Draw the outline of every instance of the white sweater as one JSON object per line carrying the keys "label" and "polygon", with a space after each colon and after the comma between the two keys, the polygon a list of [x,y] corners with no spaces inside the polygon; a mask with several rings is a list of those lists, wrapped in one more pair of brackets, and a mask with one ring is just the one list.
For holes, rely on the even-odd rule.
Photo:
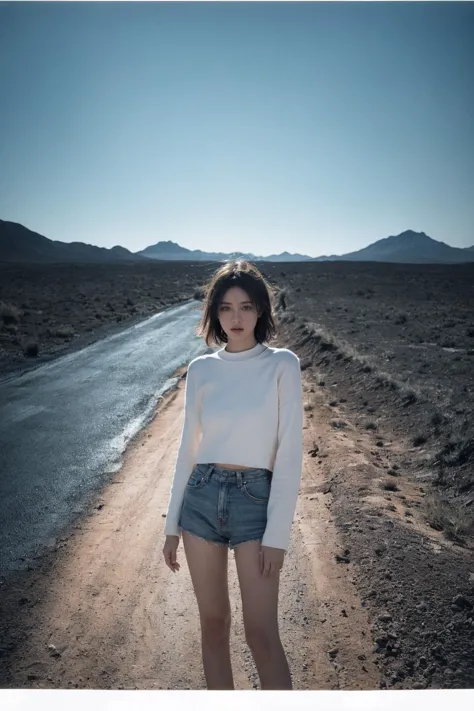
{"label": "white sweater", "polygon": [[302,434],[303,416],[301,375],[299,359],[291,350],[258,344],[254,347],[243,352],[229,352],[224,348],[193,359],[189,364],[186,378],[184,419],[170,497],[165,527],[165,535],[181,535],[178,523],[187,482],[195,464],[216,462],[268,469],[273,472],[267,515],[267,523],[262,545],[287,550],[300,483],[302,467]]}

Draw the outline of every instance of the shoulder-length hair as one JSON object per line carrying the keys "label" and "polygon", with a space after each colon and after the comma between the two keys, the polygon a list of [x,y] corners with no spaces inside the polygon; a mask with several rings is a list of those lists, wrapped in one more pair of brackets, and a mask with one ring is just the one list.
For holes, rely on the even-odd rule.
{"label": "shoulder-length hair", "polygon": [[277,331],[274,318],[274,293],[272,288],[255,265],[243,260],[235,260],[225,264],[216,271],[206,285],[203,307],[203,314],[197,330],[197,335],[203,337],[208,346],[225,344],[229,340],[220,325],[218,315],[219,306],[227,290],[233,287],[239,287],[246,292],[256,308],[258,314],[258,318],[254,331],[255,339],[260,343],[267,342],[276,336]]}

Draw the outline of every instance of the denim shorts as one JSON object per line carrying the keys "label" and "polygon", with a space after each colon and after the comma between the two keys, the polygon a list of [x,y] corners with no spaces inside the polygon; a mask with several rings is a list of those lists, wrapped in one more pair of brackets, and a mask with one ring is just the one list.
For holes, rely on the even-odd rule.
{"label": "denim shorts", "polygon": [[225,469],[210,463],[196,464],[187,483],[179,520],[179,526],[182,530],[208,541],[227,546],[231,549],[244,542],[262,539],[267,523],[267,507],[270,493],[272,472],[263,468],[256,468],[240,470]]}

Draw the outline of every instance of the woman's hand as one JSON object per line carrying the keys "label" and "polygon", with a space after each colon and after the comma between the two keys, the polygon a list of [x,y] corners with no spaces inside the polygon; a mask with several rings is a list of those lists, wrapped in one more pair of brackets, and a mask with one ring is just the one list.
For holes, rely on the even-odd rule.
{"label": "woman's hand", "polygon": [[174,536],[170,535],[166,537],[165,543],[163,549],[163,554],[166,564],[174,573],[180,570],[180,566],[177,560],[177,549],[179,545],[179,536]]}
{"label": "woman's hand", "polygon": [[266,577],[276,575],[277,575],[282,568],[284,562],[285,550],[266,546],[261,546],[260,555],[260,573]]}

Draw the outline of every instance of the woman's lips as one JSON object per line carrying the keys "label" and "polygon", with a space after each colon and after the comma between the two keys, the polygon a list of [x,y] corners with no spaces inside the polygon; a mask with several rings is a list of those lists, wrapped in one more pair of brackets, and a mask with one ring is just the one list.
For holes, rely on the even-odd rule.
{"label": "woman's lips", "polygon": [[231,331],[234,332],[240,332],[244,330],[241,328],[232,328]]}

